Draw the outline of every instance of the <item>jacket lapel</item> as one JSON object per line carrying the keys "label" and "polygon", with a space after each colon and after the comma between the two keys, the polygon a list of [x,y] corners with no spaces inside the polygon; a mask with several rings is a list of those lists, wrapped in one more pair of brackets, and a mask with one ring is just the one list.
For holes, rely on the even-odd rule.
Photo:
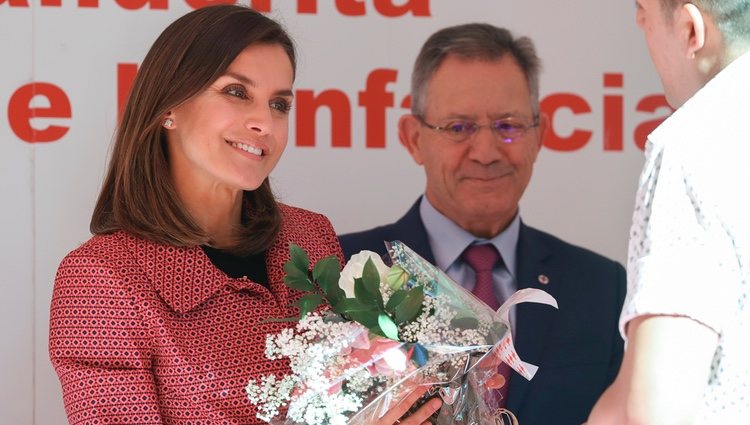
{"label": "jacket lapel", "polygon": [[[550,258],[552,254],[548,247],[539,236],[538,232],[521,223],[517,251],[517,260],[516,281],[518,289],[533,288],[543,290],[555,297],[559,289],[560,283],[555,278],[555,271],[551,267]],[[548,329],[554,319],[556,310],[550,306],[533,303],[525,303],[516,306],[516,322],[514,338],[514,344],[520,358],[524,361],[535,365],[539,365],[544,353],[548,337]],[[509,399],[506,407],[513,412],[519,412],[531,383],[515,372],[511,379],[509,393]]]}
{"label": "jacket lapel", "polygon": [[431,264],[435,264],[434,256],[430,247],[426,229],[419,213],[419,208],[422,198],[420,197],[412,206],[403,217],[393,224],[392,231],[388,236],[401,241]]}
{"label": "jacket lapel", "polygon": [[[562,282],[556,281],[556,271],[551,261],[552,253],[538,231],[527,226],[522,221],[518,239],[516,277],[517,289],[534,288],[543,290],[555,298]],[[548,328],[556,316],[556,311],[553,307],[539,304],[525,303],[516,307],[516,323],[514,339],[514,345],[522,360],[532,364],[539,365],[544,353],[548,338]],[[430,247],[427,233],[419,213],[420,198],[401,219],[394,223],[386,237],[400,240],[430,263],[435,264],[434,256]],[[531,382],[515,373],[510,382],[509,399],[506,407],[514,412],[518,412],[524,401]]]}
{"label": "jacket lapel", "polygon": [[158,294],[173,311],[182,314],[188,312],[204,302],[229,283],[230,279],[214,265],[199,246],[185,247],[179,247],[164,245],[142,239],[123,232],[116,233],[131,252],[148,281],[150,281]]}
{"label": "jacket lapel", "polygon": [[[553,254],[537,230],[526,226],[522,221],[518,239],[516,277],[517,289],[534,288],[543,290],[555,298],[562,282],[556,281],[556,272],[551,260]],[[544,353],[548,338],[548,330],[556,315],[556,311],[553,307],[539,304],[525,303],[516,307],[516,323],[514,339],[514,345],[522,360],[532,364],[539,365]],[[434,256],[430,247],[426,230],[419,214],[419,199],[406,214],[392,226],[393,233],[387,236],[399,235],[400,240],[428,261],[434,264]],[[531,382],[515,373],[510,382],[509,399],[506,407],[514,412],[518,412],[524,401]]]}

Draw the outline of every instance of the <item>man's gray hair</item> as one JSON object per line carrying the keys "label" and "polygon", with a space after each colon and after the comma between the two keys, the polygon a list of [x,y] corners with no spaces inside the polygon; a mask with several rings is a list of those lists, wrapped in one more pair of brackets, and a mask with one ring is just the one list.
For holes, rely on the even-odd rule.
{"label": "man's gray hair", "polygon": [[412,74],[411,87],[412,104],[411,108],[413,115],[424,116],[427,99],[427,87],[433,75],[447,56],[454,55],[465,59],[498,60],[509,53],[521,68],[526,78],[531,99],[532,109],[535,119],[539,114],[539,75],[541,68],[541,62],[537,54],[533,42],[527,37],[514,38],[510,30],[483,23],[470,23],[444,28],[434,33],[427,40],[417,56]]}

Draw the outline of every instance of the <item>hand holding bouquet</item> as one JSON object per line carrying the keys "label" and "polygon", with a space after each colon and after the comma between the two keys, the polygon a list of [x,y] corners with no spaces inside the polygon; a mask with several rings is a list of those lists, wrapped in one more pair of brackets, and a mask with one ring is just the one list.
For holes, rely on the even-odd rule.
{"label": "hand holding bouquet", "polygon": [[519,291],[496,312],[397,240],[387,245],[393,267],[387,267],[376,253],[365,251],[352,257],[342,271],[335,256],[322,259],[311,270],[306,252],[293,244],[290,248],[291,260],[285,264],[285,283],[290,287],[307,292],[296,304],[300,308],[301,316],[295,327],[267,337],[267,358],[289,358],[292,373],[282,377],[267,375],[259,381],[251,381],[246,388],[250,401],[259,407],[258,417],[270,423],[297,424],[374,424],[416,391],[439,395],[444,404],[434,419],[439,424],[481,424],[500,414],[492,387],[498,384],[497,364],[503,360],[529,379],[535,374],[535,367],[521,362],[513,349],[507,317],[510,306],[523,301],[541,302],[556,306],[554,299],[542,291],[534,290]]}

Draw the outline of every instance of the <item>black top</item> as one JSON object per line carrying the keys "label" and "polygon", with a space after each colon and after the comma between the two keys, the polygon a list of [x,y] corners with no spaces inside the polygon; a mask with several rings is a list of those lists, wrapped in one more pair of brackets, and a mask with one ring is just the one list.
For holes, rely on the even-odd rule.
{"label": "black top", "polygon": [[246,277],[254,282],[262,285],[268,287],[268,276],[265,261],[265,252],[242,257],[227,252],[222,250],[207,246],[200,246],[213,264],[213,265],[232,278],[239,278]]}

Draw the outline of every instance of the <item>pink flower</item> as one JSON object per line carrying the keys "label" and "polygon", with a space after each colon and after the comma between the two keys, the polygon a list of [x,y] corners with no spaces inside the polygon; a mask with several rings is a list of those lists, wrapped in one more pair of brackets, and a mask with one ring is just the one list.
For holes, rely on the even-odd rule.
{"label": "pink flower", "polygon": [[370,340],[357,339],[356,344],[352,344],[353,349],[350,356],[356,362],[361,365],[365,365],[373,377],[377,375],[392,376],[397,373],[405,372],[409,364],[408,358],[401,348],[404,343],[379,336],[376,336]]}

